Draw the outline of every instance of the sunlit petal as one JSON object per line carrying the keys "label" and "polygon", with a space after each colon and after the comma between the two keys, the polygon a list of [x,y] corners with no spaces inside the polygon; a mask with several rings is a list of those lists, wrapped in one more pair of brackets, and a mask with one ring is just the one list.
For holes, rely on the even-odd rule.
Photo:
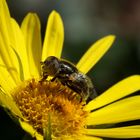
{"label": "sunlit petal", "polygon": [[0,47],[1,45],[0,49],[1,55],[0,53],[2,60],[3,58],[3,61],[7,67],[10,74],[17,84],[19,80],[18,67],[18,62],[16,57],[12,49],[13,32],[11,24],[9,11],[5,0],[1,0],[0,3]]}
{"label": "sunlit petal", "polygon": [[102,137],[113,138],[140,138],[140,129],[134,129],[130,127],[131,128],[127,127],[129,128],[125,127],[119,127],[121,128],[116,128],[100,129],[86,129],[88,130],[84,133],[86,134],[96,136]]}
{"label": "sunlit petal", "polygon": [[15,82],[8,71],[7,68],[4,63],[1,57],[0,58],[0,74],[1,72],[0,79],[0,85],[4,90],[4,92],[5,90],[7,94],[10,94],[10,92],[13,88],[17,86]]}
{"label": "sunlit petal", "polygon": [[20,120],[19,120],[21,127],[33,137],[36,137],[37,140],[43,140],[42,134],[41,136],[38,132],[37,134],[37,131],[32,127],[33,126],[28,123],[24,121]]}
{"label": "sunlit petal", "polygon": [[[128,121],[132,120],[136,120],[140,119],[140,97],[139,95],[137,96],[131,97],[118,101],[107,106],[91,113],[89,115],[87,119],[87,124],[90,125],[95,125],[104,124],[115,123]],[[106,117],[103,117],[104,116]]]}
{"label": "sunlit petal", "polygon": [[93,136],[85,136],[87,135],[79,137],[76,139],[81,140],[102,140],[104,139]]}
{"label": "sunlit petal", "polygon": [[140,129],[140,125],[133,125],[131,126],[126,126],[122,128],[129,129]]}
{"label": "sunlit petal", "polygon": [[[13,31],[14,38],[15,36],[14,43],[16,45],[13,45],[13,48],[16,52],[20,58],[22,64],[23,74],[24,74],[23,77],[23,78],[25,78],[20,80],[25,80],[31,78],[31,76],[29,70],[29,64],[27,56],[27,51],[26,49],[24,37],[22,32],[19,26],[15,20],[11,18],[11,22],[14,33]],[[18,40],[17,38],[18,36]],[[20,68],[20,65],[19,66]],[[21,73],[20,74],[21,76]]]}
{"label": "sunlit petal", "polygon": [[4,90],[7,94],[10,94],[10,90],[11,92],[13,88],[17,86],[16,84],[9,73],[4,66],[0,66],[0,73],[2,73],[0,77],[0,85]]}
{"label": "sunlit petal", "polygon": [[139,86],[140,80],[140,76],[136,75],[134,76],[132,76],[125,79],[119,82],[110,88],[95,99],[90,102],[85,106],[85,110],[93,110],[95,109],[103,106],[119,99],[131,94],[139,90],[140,90],[140,84]]}
{"label": "sunlit petal", "polygon": [[40,70],[41,66],[40,68],[41,54],[41,39],[40,26],[40,22],[38,16],[35,14],[31,14],[31,13],[27,15],[24,19],[22,23],[21,28],[23,32],[25,38],[27,54],[29,65],[29,66],[31,77],[39,77],[40,73]]}
{"label": "sunlit petal", "polygon": [[88,50],[83,56],[80,60],[77,65],[77,67],[81,72],[86,73],[95,65],[98,61],[108,50],[111,46],[115,38],[115,36],[114,35],[111,35],[107,36],[99,40],[91,46]]}
{"label": "sunlit petal", "polygon": [[4,107],[4,108],[9,110],[10,112],[11,113],[15,116],[22,118],[23,118],[23,117],[18,107],[15,103],[12,98],[12,96],[9,96],[11,95],[5,93],[5,91],[3,91],[0,87],[0,105]]}
{"label": "sunlit petal", "polygon": [[42,54],[42,58],[43,62],[48,56],[55,56],[59,58],[60,58],[62,50],[63,43],[64,39],[64,32],[63,23],[60,15],[55,11],[53,11],[50,15],[48,19],[47,27],[46,29],[46,33],[44,41]]}

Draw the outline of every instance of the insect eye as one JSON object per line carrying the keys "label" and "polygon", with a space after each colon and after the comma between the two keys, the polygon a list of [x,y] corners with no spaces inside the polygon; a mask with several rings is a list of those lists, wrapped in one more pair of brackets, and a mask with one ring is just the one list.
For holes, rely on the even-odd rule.
{"label": "insect eye", "polygon": [[59,69],[59,62],[57,58],[53,56],[48,57],[44,62],[41,62],[42,66],[42,68],[43,72],[49,74],[47,75],[54,76],[56,74]]}

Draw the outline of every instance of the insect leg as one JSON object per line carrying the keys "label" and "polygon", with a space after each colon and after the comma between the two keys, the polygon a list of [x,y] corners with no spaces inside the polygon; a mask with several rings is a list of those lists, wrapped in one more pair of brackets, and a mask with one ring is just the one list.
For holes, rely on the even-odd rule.
{"label": "insect leg", "polygon": [[45,73],[43,73],[43,76],[41,80],[39,81],[41,82],[45,81],[47,79],[48,75]]}
{"label": "insect leg", "polygon": [[56,76],[52,78],[51,81],[51,82],[55,81],[57,77]]}

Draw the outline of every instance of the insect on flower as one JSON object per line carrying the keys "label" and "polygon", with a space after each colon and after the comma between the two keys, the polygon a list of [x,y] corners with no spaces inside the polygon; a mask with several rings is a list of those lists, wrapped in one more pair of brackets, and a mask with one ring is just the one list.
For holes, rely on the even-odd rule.
{"label": "insect on flower", "polygon": [[43,62],[41,62],[43,75],[43,78],[40,80],[43,81],[49,76],[52,76],[53,78],[52,77],[51,81],[58,80],[64,85],[68,86],[71,89],[79,94],[82,100],[87,100],[89,98],[95,98],[96,96],[96,92],[94,88],[93,84],[90,78],[89,77],[78,70],[75,65],[68,61],[63,59],[58,59],[58,58],[54,56],[50,56]]}
{"label": "insect on flower", "polygon": [[[13,120],[15,122],[27,133],[23,139],[50,140],[91,140],[113,139],[133,139],[135,138],[140,139],[140,126],[138,121],[140,118],[140,95],[131,95],[140,91],[140,75],[134,75],[124,79],[111,87],[95,99],[88,102],[89,94],[95,92],[89,92],[89,88],[94,89],[91,80],[85,75],[103,56],[109,49],[114,41],[115,37],[114,35],[109,35],[102,38],[95,42],[80,59],[76,66],[64,60],[60,59],[64,40],[64,31],[63,22],[59,13],[53,10],[49,16],[46,31],[44,38],[44,42],[41,42],[40,21],[37,15],[33,13],[29,13],[24,19],[20,27],[17,23],[10,15],[6,0],[0,0],[0,74],[1,72],[0,81],[0,104],[7,112]],[[51,59],[47,56],[55,56],[53,61],[48,61],[50,65],[46,65],[48,59]],[[42,75],[40,75],[40,60],[43,60],[42,65]],[[16,139],[10,136],[7,130],[6,132],[9,136],[9,139]],[[52,76],[52,82],[48,80]],[[83,99],[81,103],[79,99]],[[44,80],[41,83],[40,79]],[[135,124],[130,122],[135,121]],[[65,87],[62,83],[66,85]]]}

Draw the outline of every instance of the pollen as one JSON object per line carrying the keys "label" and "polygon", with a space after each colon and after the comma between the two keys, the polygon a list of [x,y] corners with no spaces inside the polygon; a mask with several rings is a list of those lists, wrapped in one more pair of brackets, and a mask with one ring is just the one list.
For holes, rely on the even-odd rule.
{"label": "pollen", "polygon": [[16,91],[13,96],[15,101],[23,115],[25,117],[29,124],[31,124],[35,130],[39,133],[43,135],[43,131],[45,127],[47,127],[49,118],[50,118],[51,128],[52,135],[57,138],[64,136],[74,136],[79,135],[82,130],[84,130],[85,126],[85,118],[87,117],[88,113],[89,112],[84,111],[83,108],[85,104],[84,102],[80,100],[79,95],[79,94],[73,91],[69,88],[66,86],[62,85],[59,81],[55,81],[51,82],[46,80],[42,82],[38,81],[39,80],[32,79],[32,80],[24,82]]}

